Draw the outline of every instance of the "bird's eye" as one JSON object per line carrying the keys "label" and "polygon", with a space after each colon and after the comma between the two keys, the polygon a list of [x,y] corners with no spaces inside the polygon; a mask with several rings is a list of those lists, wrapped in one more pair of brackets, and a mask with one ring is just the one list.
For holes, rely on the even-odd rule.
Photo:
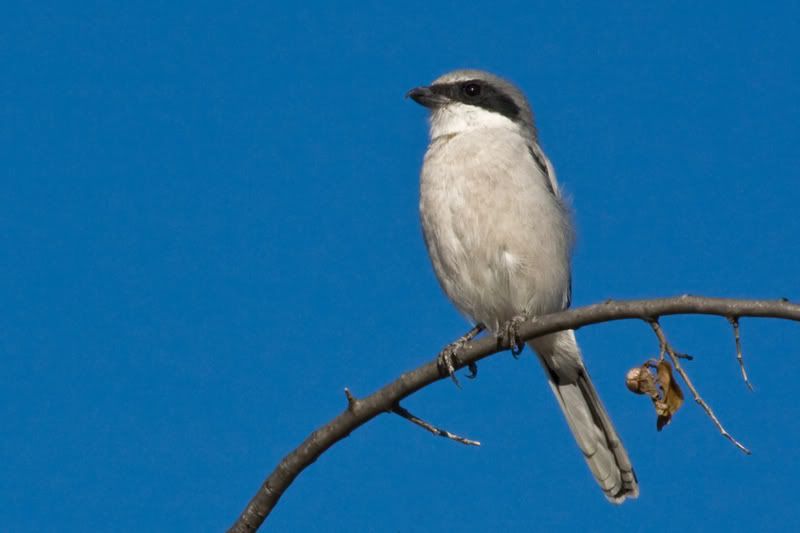
{"label": "bird's eye", "polygon": [[477,83],[471,82],[464,85],[462,90],[466,96],[471,97],[476,97],[480,95],[481,91],[481,86]]}

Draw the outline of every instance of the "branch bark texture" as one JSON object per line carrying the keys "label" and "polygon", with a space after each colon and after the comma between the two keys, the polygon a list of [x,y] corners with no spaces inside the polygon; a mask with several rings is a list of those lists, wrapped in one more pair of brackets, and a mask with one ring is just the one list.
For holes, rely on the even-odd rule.
{"label": "branch bark texture", "polygon": [[[438,367],[436,359],[404,374],[368,397],[357,399],[349,395],[347,408],[331,421],[314,431],[295,449],[285,456],[263,483],[229,531],[233,533],[253,532],[259,528],[289,486],[300,473],[319,458],[326,450],[358,428],[382,413],[392,412],[402,399],[435,382],[449,376]],[[519,339],[523,341],[559,331],[579,328],[594,324],[625,319],[637,319],[652,322],[663,316],[686,314],[716,315],[736,320],[741,317],[777,318],[800,321],[800,306],[784,300],[743,300],[685,295],[677,297],[644,300],[610,301],[533,318],[519,325],[518,331]],[[494,354],[509,349],[507,343],[490,335],[469,343],[459,352],[456,370]]]}

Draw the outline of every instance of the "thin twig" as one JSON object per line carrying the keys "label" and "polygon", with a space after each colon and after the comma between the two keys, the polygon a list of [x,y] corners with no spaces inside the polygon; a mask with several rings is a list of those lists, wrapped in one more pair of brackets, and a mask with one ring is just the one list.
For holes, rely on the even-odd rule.
{"label": "thin twig", "polygon": [[346,397],[348,404],[348,410],[353,411],[354,411],[357,405],[358,400],[354,397],[349,389],[350,388],[345,387],[344,389],[344,393]]}
{"label": "thin twig", "polygon": [[649,323],[657,337],[661,348],[670,358],[674,368],[680,375],[692,393],[694,397],[695,402],[701,406],[723,436],[731,442],[738,448],[747,455],[751,455],[751,451],[734,438],[723,426],[708,404],[701,397],[687,374],[680,365],[679,359],[674,350],[667,340],[665,335],[657,320],[650,320]]}
{"label": "thin twig", "polygon": [[741,371],[742,377],[749,390],[753,391],[754,389],[748,377],[743,358],[740,336],[740,330],[738,317],[727,317],[733,329],[736,349],[737,359]]}
{"label": "thin twig", "polygon": [[466,445],[476,446],[480,446],[480,442],[462,437],[435,426],[416,416],[398,404],[391,409],[392,412],[413,423],[425,429],[435,435],[447,438]]}

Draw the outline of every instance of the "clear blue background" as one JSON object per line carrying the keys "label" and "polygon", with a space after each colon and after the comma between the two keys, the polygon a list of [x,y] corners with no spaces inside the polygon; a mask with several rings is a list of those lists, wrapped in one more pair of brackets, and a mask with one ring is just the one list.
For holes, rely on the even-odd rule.
{"label": "clear blue background", "polygon": [[[0,20],[0,428],[0,531],[220,531],[231,523],[281,456],[344,407],[344,386],[362,396],[429,359],[468,326],[442,295],[429,266],[417,219],[417,176],[426,143],[425,111],[402,97],[406,90],[460,66],[490,69],[519,83],[534,104],[542,142],[573,202],[580,235],[574,263],[574,304],[685,293],[798,300],[800,11],[795,2],[658,3],[395,3],[180,3],[116,6],[105,3],[6,3]],[[800,527],[800,429],[796,369],[800,352],[800,326],[776,321],[744,320],[743,342],[756,393],[748,393],[740,378],[729,327],[721,317],[664,320],[674,344],[698,357],[689,365],[698,386],[731,431],[755,451],[746,458],[721,437],[691,401],[666,430],[657,434],[650,404],[624,390],[623,373],[657,352],[647,325],[629,321],[579,331],[587,363],[634,461],[641,484],[641,498],[617,508],[606,503],[581,458],[534,359],[499,355],[480,365],[480,377],[460,390],[443,381],[410,398],[405,405],[423,417],[484,443],[478,450],[431,436],[397,417],[382,416],[334,447],[295,481],[267,523],[271,531],[515,531],[790,530]]]}

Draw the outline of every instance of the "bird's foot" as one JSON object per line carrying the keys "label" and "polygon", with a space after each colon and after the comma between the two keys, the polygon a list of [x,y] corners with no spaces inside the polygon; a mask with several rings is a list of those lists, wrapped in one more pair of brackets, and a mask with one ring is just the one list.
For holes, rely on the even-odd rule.
{"label": "bird's foot", "polygon": [[527,320],[526,315],[519,315],[514,317],[503,325],[498,334],[498,340],[505,342],[509,345],[512,355],[516,360],[524,349],[525,344],[519,338],[519,325]]}
{"label": "bird's foot", "polygon": [[[447,373],[456,385],[461,387],[455,374],[456,369],[456,365],[460,363],[458,356],[461,351],[468,343],[484,329],[483,324],[478,324],[464,335],[444,348],[437,356],[437,364],[440,370]],[[477,365],[473,361],[467,364],[469,371],[467,378],[472,379],[477,376]]]}

